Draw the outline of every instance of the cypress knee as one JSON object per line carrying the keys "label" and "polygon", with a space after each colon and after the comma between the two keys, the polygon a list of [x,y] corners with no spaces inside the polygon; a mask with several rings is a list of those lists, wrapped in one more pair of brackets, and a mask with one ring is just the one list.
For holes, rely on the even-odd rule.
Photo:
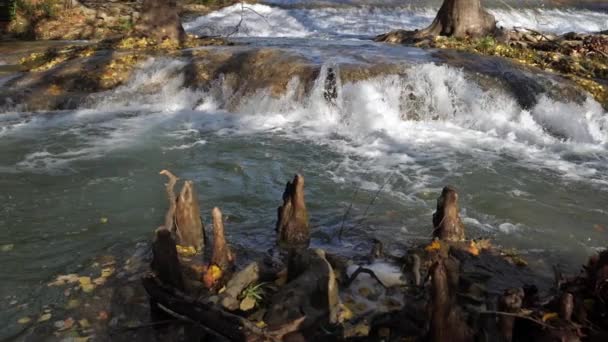
{"label": "cypress knee", "polygon": [[458,194],[454,188],[450,186],[444,187],[440,196],[437,200],[437,207],[436,211],[433,215],[433,225],[434,227],[433,236],[443,240],[452,241],[461,241],[465,239],[465,235],[464,226],[459,215]]}
{"label": "cypress knee", "polygon": [[184,281],[182,276],[181,267],[178,256],[175,242],[170,231],[164,227],[161,227],[155,231],[155,238],[153,244],[153,259],[151,265],[152,270],[155,272],[157,277],[165,284],[183,291],[184,289]]}
{"label": "cypress knee", "polygon": [[180,194],[177,200],[175,214],[175,218],[177,241],[179,245],[187,247],[194,247],[197,251],[202,249],[204,246],[204,227],[201,221],[198,201],[192,181],[185,181]]}
{"label": "cypress knee", "polygon": [[[499,310],[510,313],[517,313],[521,310],[524,297],[524,291],[520,288],[513,289],[506,289],[499,301]],[[498,321],[500,334],[503,336],[503,341],[508,342],[512,341],[513,337],[513,330],[515,322],[515,317],[511,316],[501,315]]]}
{"label": "cypress knee", "polygon": [[290,248],[307,248],[310,241],[310,235],[308,215],[304,198],[304,179],[300,174],[296,174],[292,182],[287,183],[283,196],[283,205],[278,208],[278,218],[276,230],[277,232],[277,242],[281,247]]}
{"label": "cypress knee", "polygon": [[211,265],[216,265],[224,272],[231,268],[234,260],[232,252],[226,242],[222,214],[219,208],[215,207],[212,211],[213,229],[213,247],[211,261]]}

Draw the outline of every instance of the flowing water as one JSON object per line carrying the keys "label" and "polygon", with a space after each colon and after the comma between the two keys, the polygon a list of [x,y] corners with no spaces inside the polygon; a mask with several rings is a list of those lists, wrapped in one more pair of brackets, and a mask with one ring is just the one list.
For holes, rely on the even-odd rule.
{"label": "flowing water", "polygon": [[[608,245],[608,113],[591,98],[575,103],[540,92],[533,107],[525,109],[504,88],[485,85],[468,71],[435,63],[423,52],[371,43],[367,38],[394,28],[424,26],[432,20],[434,9],[341,2],[303,6],[283,0],[280,5],[256,4],[243,11],[239,4],[185,23],[188,30],[199,33],[224,33],[245,15],[237,40],[257,46],[273,45],[314,56],[322,67],[318,80],[305,98],[297,97],[298,80],[293,79],[284,95],[273,98],[265,89],[246,95],[229,109],[225,104],[237,94],[219,80],[213,89],[195,90],[184,87],[185,60],[159,57],[141,65],[129,83],[101,95],[76,110],[36,113],[12,111],[0,115],[0,246],[0,301],[2,321],[13,322],[23,315],[39,312],[41,305],[65,300],[44,285],[57,275],[83,270],[95,255],[129,250],[139,241],[148,241],[163,217],[167,204],[159,171],[166,168],[195,183],[206,223],[212,206],[220,206],[227,217],[227,238],[240,248],[267,249],[272,247],[275,216],[285,183],[298,171],[306,176],[306,196],[313,229],[313,244],[348,254],[366,252],[373,237],[395,245],[428,240],[436,197],[444,185],[451,184],[460,189],[462,213],[469,236],[490,236],[497,243],[529,255],[534,265],[559,263],[574,271],[591,252]],[[503,6],[491,9],[505,26],[529,26],[554,32],[608,30],[608,13],[582,8],[511,9]],[[344,48],[353,55],[369,53],[405,60],[403,71],[354,82],[338,83],[336,100],[325,100],[327,70],[339,68]],[[0,336],[11,336],[22,327],[10,322],[0,330]],[[345,227],[343,240],[336,239],[341,227]]]}

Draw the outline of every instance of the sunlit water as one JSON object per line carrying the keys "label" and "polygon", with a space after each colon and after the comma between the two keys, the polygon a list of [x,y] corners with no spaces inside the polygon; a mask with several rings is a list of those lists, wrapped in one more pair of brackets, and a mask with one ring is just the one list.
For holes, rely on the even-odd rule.
{"label": "sunlit water", "polygon": [[[99,96],[88,105],[73,111],[42,113],[8,112],[0,116],[0,245],[14,245],[0,252],[0,304],[6,309],[0,315],[5,322],[14,322],[22,315],[38,312],[41,305],[65,300],[44,285],[58,274],[77,272],[88,265],[93,255],[128,252],[137,241],[149,241],[154,229],[162,223],[166,202],[160,170],[169,168],[183,179],[193,179],[200,199],[203,219],[208,223],[210,208],[220,206],[227,217],[227,239],[240,248],[263,250],[272,247],[276,211],[286,181],[298,171],[306,176],[306,197],[313,229],[313,244],[348,254],[367,252],[372,237],[396,246],[429,239],[436,197],[444,185],[451,184],[460,190],[462,213],[469,236],[488,236],[501,246],[517,248],[533,259],[535,265],[559,263],[574,271],[590,253],[608,244],[608,115],[592,98],[582,103],[560,102],[540,93],[535,107],[523,110],[511,95],[500,88],[485,89],[463,70],[422,61],[398,74],[338,85],[338,97],[333,104],[323,98],[324,82],[328,66],[334,67],[338,57],[326,59],[317,83],[305,100],[296,100],[297,80],[293,80],[284,96],[272,99],[264,89],[245,97],[229,113],[224,105],[233,93],[220,83],[208,92],[183,88],[185,61],[166,58],[151,59],[142,65],[128,84]],[[247,15],[246,30],[238,35],[264,37],[279,32],[284,36],[327,39],[368,37],[404,23],[418,27],[432,20],[432,10],[416,14],[371,8],[293,10],[253,4],[256,14]],[[557,31],[606,29],[606,13],[588,13],[581,10],[547,12],[545,28],[560,27]],[[237,17],[237,8],[229,8],[186,24],[195,33],[208,23],[227,28]],[[528,25],[526,10],[501,17],[515,25]],[[285,39],[272,44],[295,45],[295,51],[318,43]],[[0,336],[13,334],[19,326],[8,323]],[[371,42],[351,43],[351,49],[363,48]],[[25,309],[8,304],[13,301],[29,304]],[[345,227],[343,240],[336,239],[341,227]]]}

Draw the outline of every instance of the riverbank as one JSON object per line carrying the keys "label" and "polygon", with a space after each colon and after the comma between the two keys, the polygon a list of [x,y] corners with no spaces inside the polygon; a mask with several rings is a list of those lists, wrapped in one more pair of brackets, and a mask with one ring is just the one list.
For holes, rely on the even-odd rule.
{"label": "riverbank", "polygon": [[487,37],[475,39],[463,39],[440,37],[412,40],[409,36],[407,31],[398,30],[376,37],[376,41],[398,44],[411,44],[417,47],[439,49],[451,49],[484,55],[504,57],[526,66],[531,66],[560,75],[573,81],[591,95],[608,110],[608,32],[581,34],[572,32],[562,35],[557,35],[539,32],[531,29],[522,28],[512,30],[505,30],[496,37]]}
{"label": "riverbank", "polygon": [[[66,2],[62,0],[48,0],[34,1],[23,0],[16,1],[12,10],[13,17],[4,29],[0,28],[0,40],[14,39],[23,40],[92,40],[111,39],[128,33],[135,25],[140,16],[141,1],[103,1],[87,0]],[[183,0],[178,2],[180,14],[184,20],[207,14],[218,9],[240,2],[236,0]]]}

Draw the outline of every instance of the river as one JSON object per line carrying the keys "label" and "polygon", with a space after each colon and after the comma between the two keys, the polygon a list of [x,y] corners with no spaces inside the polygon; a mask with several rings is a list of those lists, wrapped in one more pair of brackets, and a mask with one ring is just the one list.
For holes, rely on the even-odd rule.
{"label": "river", "polygon": [[[608,113],[591,98],[575,102],[538,93],[534,107],[523,108],[512,94],[502,88],[489,86],[467,70],[432,62],[426,51],[373,44],[368,38],[391,29],[423,27],[432,21],[435,7],[367,2],[320,2],[274,1],[242,8],[239,4],[184,23],[189,32],[204,34],[229,34],[243,15],[244,21],[232,38],[249,45],[287,49],[317,60],[322,67],[318,81],[304,99],[296,95],[297,79],[292,82],[283,96],[273,97],[263,90],[243,95],[225,87],[219,79],[214,89],[195,90],[184,87],[185,62],[162,56],[143,63],[129,83],[101,95],[76,110],[35,113],[12,111],[0,114],[0,265],[0,317],[5,323],[0,329],[0,338],[14,335],[21,327],[15,323],[19,317],[39,312],[48,303],[60,305],[66,298],[46,286],[56,275],[83,271],[95,256],[111,253],[126,254],[139,242],[151,240],[153,230],[162,223],[166,202],[160,170],[168,168],[184,179],[193,179],[199,195],[203,220],[209,224],[211,207],[220,206],[227,217],[227,239],[241,249],[265,250],[272,247],[276,211],[286,182],[298,171],[306,177],[306,197],[313,229],[313,244],[347,254],[367,252],[371,238],[379,238],[395,248],[428,239],[432,230],[431,219],[437,197],[443,185],[452,184],[460,191],[462,214],[469,236],[487,236],[506,248],[516,248],[535,265],[559,264],[574,272],[589,254],[608,245]],[[514,9],[508,4],[490,8],[502,25],[531,27],[551,32],[608,30],[608,14],[599,7],[531,7]],[[324,95],[324,76],[360,55],[402,61],[416,65],[401,72],[348,83],[337,82],[337,98],[328,102]],[[238,106],[225,105],[239,95]],[[342,225],[345,233],[341,241],[336,237]]]}

